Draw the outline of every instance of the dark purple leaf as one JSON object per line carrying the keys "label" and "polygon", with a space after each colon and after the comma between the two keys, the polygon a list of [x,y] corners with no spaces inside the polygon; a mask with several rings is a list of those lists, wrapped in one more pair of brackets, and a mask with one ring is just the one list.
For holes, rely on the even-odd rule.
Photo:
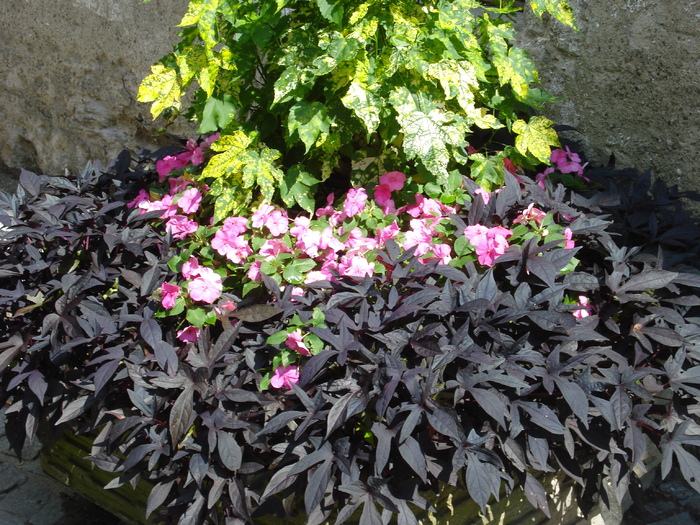
{"label": "dark purple leaf", "polygon": [[37,396],[39,402],[43,407],[44,398],[48,385],[42,373],[35,370],[30,373],[27,379],[27,383],[31,391]]}
{"label": "dark purple leaf", "polygon": [[93,402],[93,395],[85,395],[79,397],[73,401],[69,402],[63,409],[60,418],[56,421],[55,426],[72,420],[84,413],[88,406]]}
{"label": "dark purple leaf", "polygon": [[187,431],[189,426],[189,422],[193,408],[193,398],[194,386],[189,383],[176,399],[171,408],[169,419],[169,429],[173,446],[177,446]]}
{"label": "dark purple leaf", "polygon": [[308,481],[304,497],[305,508],[307,516],[311,515],[315,509],[319,506],[326,492],[329,481],[331,477],[333,462],[328,459],[315,468]]}
{"label": "dark purple leaf", "polygon": [[525,494],[529,502],[535,507],[543,511],[549,519],[552,517],[548,506],[547,497],[543,487],[535,478],[528,473],[526,473],[526,479],[523,488]]}
{"label": "dark purple leaf", "polygon": [[239,319],[242,321],[247,322],[256,323],[267,320],[283,312],[283,310],[276,306],[268,304],[258,304],[232,311],[229,315]]}
{"label": "dark purple leaf", "polygon": [[220,458],[224,466],[231,471],[237,471],[241,466],[243,457],[243,453],[235,438],[231,433],[224,431],[217,431],[218,444],[217,449]]}
{"label": "dark purple leaf", "polygon": [[626,292],[638,291],[642,292],[650,290],[655,290],[664,287],[673,281],[679,273],[662,270],[648,270],[633,276],[622,285],[617,291]]}
{"label": "dark purple leaf", "polygon": [[296,481],[297,477],[296,475],[289,475],[289,472],[295,465],[288,465],[277,470],[268,483],[261,497],[261,501],[263,501],[269,497],[282,491],[290,486]]}
{"label": "dark purple leaf", "polygon": [[427,472],[426,468],[425,455],[422,451],[420,446],[414,438],[408,436],[398,447],[400,454],[413,471],[417,474],[424,483],[427,482]]}

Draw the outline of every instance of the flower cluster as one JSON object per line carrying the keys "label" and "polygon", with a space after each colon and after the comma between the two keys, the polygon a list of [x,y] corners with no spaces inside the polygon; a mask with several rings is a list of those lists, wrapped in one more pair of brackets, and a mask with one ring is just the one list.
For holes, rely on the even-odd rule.
{"label": "flower cluster", "polygon": [[572,173],[588,182],[590,180],[584,176],[584,169],[589,163],[581,164],[581,160],[579,155],[570,151],[568,146],[564,149],[556,149],[552,151],[550,159],[554,165],[547,168],[541,173],[536,174],[536,181],[541,188],[545,188],[544,182],[547,176],[557,171],[564,174],[568,174]]}
{"label": "flower cluster", "polygon": [[[263,274],[273,278],[282,287],[291,286],[293,295],[303,295],[302,285],[320,281],[333,281],[341,277],[364,278],[386,270],[376,255],[390,239],[406,250],[412,250],[422,263],[436,259],[439,263],[459,266],[470,259],[491,268],[514,241],[520,243],[536,235],[541,239],[561,239],[565,248],[574,248],[571,230],[555,224],[552,216],[530,204],[512,222],[511,228],[478,224],[465,227],[461,243],[449,215],[459,212],[460,203],[448,204],[415,192],[413,201],[397,208],[397,201],[406,202],[405,196],[398,195],[405,187],[407,179],[405,173],[394,171],[381,176],[370,197],[365,188],[351,188],[341,205],[334,206],[334,194],[329,195],[325,205],[310,215],[300,214],[290,218],[286,210],[268,203],[259,204],[250,216],[228,216],[219,227],[203,225],[196,219],[207,215],[202,209],[208,187],[197,185],[182,175],[168,177],[169,192],[162,196],[144,191],[129,205],[145,212],[159,210],[167,231],[187,248],[174,258],[171,267],[180,273],[180,283],[164,283],[159,291],[164,315],[178,315],[187,309],[187,323],[176,335],[182,341],[195,341],[204,324],[215,323],[223,310],[235,308],[235,303],[221,300],[227,278],[234,276],[243,294],[260,285]],[[280,357],[273,362],[273,370],[265,379],[273,388],[289,388],[299,377],[298,361],[313,354],[320,341],[305,331],[304,323],[293,324],[276,344],[284,344]],[[176,164],[179,168],[195,164],[201,154],[213,141],[211,137],[200,144],[188,143],[188,152],[159,161],[158,173],[169,175]],[[572,170],[579,157],[568,151],[553,152],[553,161],[562,163],[563,169]],[[482,189],[474,191],[488,204],[491,194]]]}

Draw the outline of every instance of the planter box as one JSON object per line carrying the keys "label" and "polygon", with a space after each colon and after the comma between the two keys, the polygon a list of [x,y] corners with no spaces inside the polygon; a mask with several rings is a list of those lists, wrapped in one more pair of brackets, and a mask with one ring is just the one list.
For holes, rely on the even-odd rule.
{"label": "planter box", "polygon": [[[525,523],[533,525],[619,525],[623,513],[632,504],[629,495],[622,506],[605,511],[596,506],[587,520],[583,518],[575,503],[574,482],[560,474],[539,479],[550,494],[557,494],[556,502],[550,498],[549,504],[552,518],[548,519],[542,512],[532,507],[522,491],[518,489],[487,506],[486,514],[482,514],[477,504],[470,499],[466,491],[448,487],[440,496],[428,498],[439,512],[438,518],[425,515],[420,518],[420,525],[517,525]],[[137,525],[151,525],[151,521],[145,519],[146,504],[152,485],[142,479],[134,490],[129,484],[116,489],[102,488],[114,478],[114,474],[100,470],[83,457],[89,456],[94,436],[77,436],[66,432],[53,445],[44,447],[41,454],[41,466],[45,473],[65,484],[77,493],[130,524]],[[647,439],[647,453],[644,459],[646,471],[636,471],[642,482],[643,489],[647,489],[651,484],[661,459],[658,449]],[[260,525],[280,525],[282,518],[268,517],[260,520]],[[304,525],[306,519],[301,518],[287,521],[285,525]],[[614,496],[609,499],[615,502]]]}

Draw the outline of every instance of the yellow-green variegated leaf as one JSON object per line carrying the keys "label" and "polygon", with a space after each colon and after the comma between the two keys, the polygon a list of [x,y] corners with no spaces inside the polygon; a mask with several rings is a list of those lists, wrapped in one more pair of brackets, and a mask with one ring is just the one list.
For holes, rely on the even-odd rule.
{"label": "yellow-green variegated leaf", "polygon": [[345,107],[354,111],[355,115],[363,121],[368,133],[372,133],[376,130],[380,123],[380,113],[383,106],[382,98],[372,93],[365,84],[353,80],[346,94],[341,100]]}
{"label": "yellow-green variegated leaf", "polygon": [[310,103],[300,101],[290,109],[288,121],[288,131],[290,136],[296,131],[301,141],[305,144],[307,153],[316,142],[321,133],[328,133],[330,128],[330,120],[327,106],[317,101]]}
{"label": "yellow-green variegated leaf", "polygon": [[553,123],[549,119],[540,116],[536,116],[531,118],[528,123],[522,120],[518,120],[512,125],[512,129],[517,135],[515,144],[516,148],[521,154],[525,155],[529,154],[535,157],[540,162],[549,163],[551,152],[551,148],[560,146],[556,131],[551,127]]}
{"label": "yellow-green variegated leaf", "polygon": [[216,25],[217,13],[220,0],[191,0],[188,11],[179,24],[180,27],[197,25],[200,37],[208,49],[212,49],[218,42],[218,34]]}
{"label": "yellow-green variegated leaf", "polygon": [[165,65],[160,62],[155,64],[151,67],[152,73],[143,80],[139,88],[137,96],[137,100],[141,102],[152,102],[151,109],[151,113],[154,120],[164,109],[171,108],[180,109],[180,102],[182,94],[182,87],[181,80],[176,69]]}
{"label": "yellow-green variegated leaf", "polygon": [[511,47],[506,54],[495,54],[493,61],[498,71],[501,85],[509,83],[521,100],[527,101],[530,85],[539,82],[535,66],[533,62],[529,59],[525,51],[515,47]]}
{"label": "yellow-green variegated leaf", "polygon": [[447,169],[451,157],[447,146],[465,146],[464,137],[469,128],[453,114],[448,114],[437,108],[435,104],[425,95],[410,92],[406,87],[395,88],[390,96],[390,102],[397,112],[400,126],[404,135],[403,140],[403,148],[406,155],[409,159],[418,158],[424,165],[436,178],[439,184],[446,184],[449,175]]}
{"label": "yellow-green variegated leaf", "polygon": [[229,176],[240,173],[243,168],[242,155],[245,152],[252,141],[251,137],[240,130],[236,130],[230,134],[222,134],[218,140],[211,147],[212,150],[220,153],[212,157],[200,176],[202,178],[212,178],[216,179]]}
{"label": "yellow-green variegated leaf", "polygon": [[266,201],[272,201],[275,192],[278,188],[284,177],[282,171],[275,166],[275,162],[281,155],[279,151],[264,146],[258,151],[249,151],[243,156],[242,185],[245,188],[251,188],[256,182],[259,187],[261,193]]}
{"label": "yellow-green variegated leaf", "polygon": [[537,16],[541,17],[544,12],[548,12],[562,23],[571,27],[577,29],[576,23],[572,8],[570,6],[567,0],[530,0],[530,6],[532,10]]}
{"label": "yellow-green variegated leaf", "polygon": [[473,90],[478,90],[479,86],[474,67],[469,62],[444,59],[439,62],[431,63],[427,68],[428,75],[439,81],[445,93],[446,99],[456,98],[460,105],[468,115],[475,110],[474,100],[475,99]]}
{"label": "yellow-green variegated leaf", "polygon": [[243,188],[236,182],[240,182],[240,174],[229,180],[216,179],[211,185],[210,195],[214,196],[214,213],[213,222],[218,223],[230,216],[240,215],[241,213],[245,212],[248,205],[252,200],[252,192]]}

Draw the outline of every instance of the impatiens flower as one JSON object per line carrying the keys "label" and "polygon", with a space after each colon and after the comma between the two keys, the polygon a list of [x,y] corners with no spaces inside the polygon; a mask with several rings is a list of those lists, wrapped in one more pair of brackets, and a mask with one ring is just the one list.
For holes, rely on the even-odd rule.
{"label": "impatiens flower", "polygon": [[294,219],[294,226],[289,229],[290,234],[296,238],[302,237],[301,236],[310,229],[311,219],[308,217],[300,215]]}
{"label": "impatiens flower", "polygon": [[182,209],[185,214],[190,214],[195,213],[199,208],[202,198],[201,192],[195,188],[189,188],[180,197],[177,202],[178,207]]}
{"label": "impatiens flower", "polygon": [[235,230],[231,229],[227,230],[222,228],[215,233],[211,243],[212,248],[225,257],[236,264],[242,264],[244,260],[254,253],[243,236],[235,233]]}
{"label": "impatiens flower", "polygon": [[279,366],[273,373],[270,380],[270,384],[275,388],[283,388],[291,389],[293,384],[298,383],[300,374],[298,366],[294,365]]}
{"label": "impatiens flower", "polygon": [[480,225],[474,225],[465,228],[464,234],[476,249],[479,263],[486,266],[493,266],[496,258],[504,254],[509,245],[506,238],[514,233],[510,230],[501,226],[490,228]]}
{"label": "impatiens flower", "polygon": [[211,304],[219,298],[223,290],[222,281],[221,277],[212,268],[202,267],[198,272],[197,276],[193,280],[188,283],[188,289],[190,297],[195,301],[199,301]]}
{"label": "impatiens flower", "polygon": [[475,196],[476,195],[481,195],[484,203],[486,206],[489,202],[491,197],[491,193],[487,191],[483,188],[480,187],[474,191]]}
{"label": "impatiens flower", "polygon": [[251,220],[251,224],[253,228],[262,228],[265,223],[270,215],[274,211],[274,207],[268,204],[262,204],[253,214]]}
{"label": "impatiens flower", "polygon": [[257,281],[261,279],[261,275],[260,269],[263,261],[259,260],[255,260],[251,265],[247,273],[248,278],[254,281]]}
{"label": "impatiens flower", "polygon": [[280,239],[269,239],[260,247],[259,254],[263,256],[268,260],[273,260],[278,256],[283,253],[291,253],[291,251],[284,241]]}
{"label": "impatiens flower", "polygon": [[267,228],[274,237],[277,237],[287,232],[289,228],[289,220],[286,213],[282,210],[275,210],[269,214],[264,223]]}
{"label": "impatiens flower", "polygon": [[191,155],[189,156],[180,154],[175,156],[167,156],[156,162],[156,167],[159,177],[159,182],[163,182],[165,179],[172,171],[186,167],[189,162]]}
{"label": "impatiens flower", "polygon": [[386,173],[380,177],[380,184],[388,186],[391,191],[397,191],[402,189],[406,180],[406,176],[403,172],[396,171]]}
{"label": "impatiens flower", "polygon": [[341,275],[362,278],[366,276],[372,276],[374,272],[374,266],[370,263],[361,255],[354,255],[349,257],[345,256],[341,258],[341,261],[338,267],[339,272]]}
{"label": "impatiens flower", "polygon": [[446,244],[436,244],[432,246],[431,250],[435,256],[435,257],[439,259],[441,264],[446,265],[452,260],[451,253],[451,249],[450,245]]}
{"label": "impatiens flower", "polygon": [[594,310],[592,306],[590,305],[589,300],[586,296],[580,295],[578,298],[578,304],[584,308],[578,309],[573,311],[573,316],[578,319],[582,319],[591,315]]}
{"label": "impatiens flower", "polygon": [[163,308],[168,309],[173,308],[176,300],[179,294],[180,290],[179,286],[167,283],[164,283],[161,288],[161,301]]}
{"label": "impatiens flower", "polygon": [[181,271],[183,277],[188,280],[193,278],[198,272],[201,267],[198,261],[195,257],[191,256],[188,260],[184,262],[182,266]]}
{"label": "impatiens flower", "polygon": [[526,209],[512,222],[516,224],[519,223],[525,224],[529,221],[535,221],[540,227],[542,222],[546,218],[546,213],[538,208],[534,208],[534,203],[530,203]]}
{"label": "impatiens flower", "polygon": [[185,236],[196,232],[199,225],[196,221],[190,220],[187,216],[181,215],[174,215],[166,222],[166,231],[170,232],[175,239],[184,239]]}
{"label": "impatiens flower", "polygon": [[375,187],[374,194],[374,199],[377,204],[381,207],[385,206],[390,199],[391,201],[391,194],[392,190],[388,184],[380,184]]}
{"label": "impatiens flower", "polygon": [[565,243],[564,249],[571,249],[575,247],[575,243],[572,239],[572,230],[568,227],[564,229]]}
{"label": "impatiens flower", "polygon": [[145,202],[149,202],[150,198],[148,193],[145,189],[141,189],[138,194],[136,198],[127,204],[127,207],[132,208],[139,205],[140,203]]}
{"label": "impatiens flower", "polygon": [[545,189],[545,185],[544,180],[545,182],[546,177],[555,171],[553,167],[549,167],[542,173],[538,173],[536,176],[536,181],[539,186],[544,190]]}
{"label": "impatiens flower", "polygon": [[352,217],[363,211],[365,208],[368,196],[364,188],[359,188],[357,189],[350,189],[347,194],[343,209],[343,211],[348,217]]}
{"label": "impatiens flower", "polygon": [[223,224],[222,229],[234,235],[242,235],[246,231],[247,227],[247,223],[248,219],[245,217],[237,216],[229,217],[225,219]]}
{"label": "impatiens flower", "polygon": [[310,356],[311,354],[309,350],[303,341],[303,336],[300,330],[298,329],[288,334],[285,344],[291,349],[296,351],[302,355],[306,356]]}
{"label": "impatiens flower", "polygon": [[186,328],[178,331],[176,335],[178,339],[184,342],[195,342],[198,340],[200,329],[194,326],[190,326]]}
{"label": "impatiens flower", "polygon": [[396,221],[391,222],[393,223],[383,228],[377,228],[376,240],[379,245],[382,246],[385,244],[388,239],[392,239],[396,236],[400,229]]}

